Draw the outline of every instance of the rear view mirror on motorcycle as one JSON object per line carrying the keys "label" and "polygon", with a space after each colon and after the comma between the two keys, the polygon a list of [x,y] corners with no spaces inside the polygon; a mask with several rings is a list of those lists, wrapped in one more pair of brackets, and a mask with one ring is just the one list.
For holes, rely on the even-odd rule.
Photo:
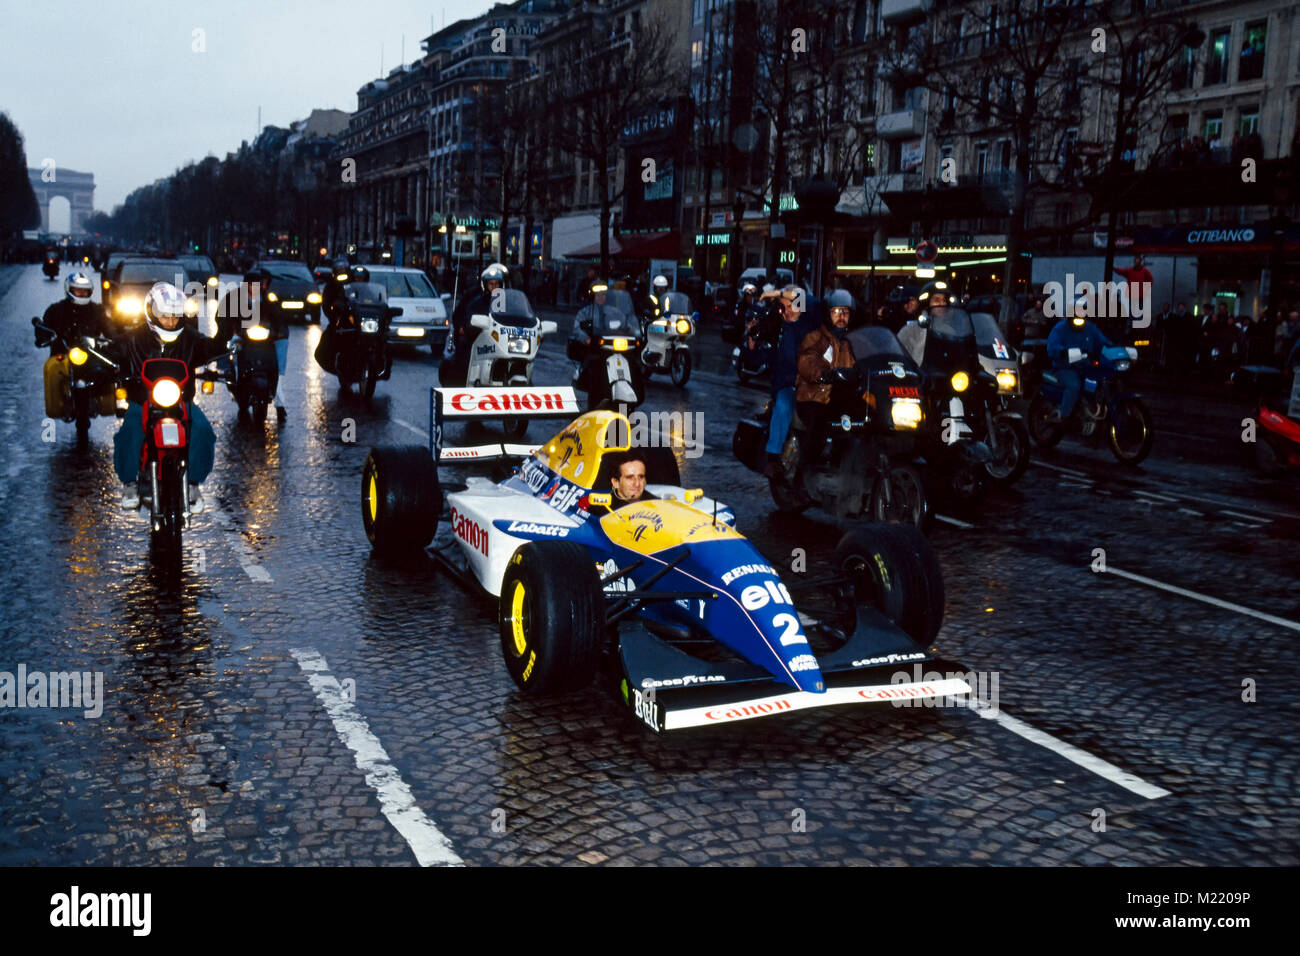
{"label": "rear view mirror on motorcycle", "polygon": [[489,316],[483,315],[475,315],[470,318],[470,325],[481,330],[487,330],[491,328],[491,320]]}
{"label": "rear view mirror on motorcycle", "polygon": [[548,320],[543,320],[540,324],[540,334],[544,336],[554,334],[557,330],[557,325],[554,321]]}

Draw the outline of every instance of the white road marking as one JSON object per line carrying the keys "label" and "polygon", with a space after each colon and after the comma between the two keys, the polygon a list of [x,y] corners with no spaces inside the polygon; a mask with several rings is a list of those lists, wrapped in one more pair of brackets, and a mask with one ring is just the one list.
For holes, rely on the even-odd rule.
{"label": "white road marking", "polygon": [[1180,513],[1198,517],[1204,517],[1203,513],[1196,510],[1180,507],[1176,510]]}
{"label": "white road marking", "polygon": [[213,499],[209,498],[205,500],[207,514],[211,514],[235,554],[242,569],[251,580],[262,583],[274,583],[271,574],[257,562],[252,548],[239,531],[235,528],[232,520]]}
{"label": "white road marking", "polygon": [[1134,494],[1154,499],[1165,502],[1172,503],[1177,502],[1177,498],[1157,493],[1138,489],[1134,491]]}
{"label": "white road marking", "polygon": [[1247,514],[1243,514],[1238,512],[1226,509],[1221,509],[1220,514],[1242,519],[1251,522],[1255,522],[1261,524],[1266,524],[1270,523],[1270,519],[1262,519],[1257,516]]}
{"label": "white road marking", "polygon": [[1292,630],[1300,631],[1300,623],[1258,611],[1254,609],[1186,589],[1167,584],[1147,577],[1107,566],[1103,573],[1111,574],[1175,594],[1258,619]]}
{"label": "white road marking", "polygon": [[390,423],[404,428],[418,435],[427,442],[429,437],[427,431],[401,419],[393,418],[389,418]]}
{"label": "white road marking", "polygon": [[941,521],[959,527],[968,529],[976,527],[975,525],[964,521],[943,515],[935,514],[934,516],[935,520]]}
{"label": "white road marking", "polygon": [[1063,473],[1073,475],[1082,478],[1090,477],[1085,472],[1059,466],[1036,460],[1031,460],[1031,464],[1046,468]]}
{"label": "white road marking", "polygon": [[1171,794],[1167,790],[1146,782],[1135,775],[1011,716],[999,708],[993,715],[978,708],[970,708],[983,717],[990,717],[1012,732],[1061,756],[1119,786],[1147,799],[1156,799]]}
{"label": "white road marking", "polygon": [[366,721],[345,696],[340,682],[330,673],[326,659],[313,648],[302,648],[289,651],[306,675],[313,690],[327,712],[340,739],[352,752],[357,766],[365,775],[366,781],[377,793],[384,815],[410,846],[421,866],[446,865],[463,865],[464,861],[456,854],[450,841],[422,811],[377,737],[372,733]]}

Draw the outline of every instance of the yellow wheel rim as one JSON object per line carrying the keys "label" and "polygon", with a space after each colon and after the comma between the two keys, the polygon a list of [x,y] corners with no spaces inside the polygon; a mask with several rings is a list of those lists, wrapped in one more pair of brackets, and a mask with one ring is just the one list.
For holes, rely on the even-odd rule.
{"label": "yellow wheel rim", "polygon": [[378,500],[376,474],[372,468],[367,487],[367,504],[370,520],[372,524],[377,521],[377,508]]}
{"label": "yellow wheel rim", "polygon": [[521,658],[527,649],[527,643],[523,623],[525,596],[525,588],[522,582],[516,581],[511,598],[511,621],[512,633],[516,651]]}

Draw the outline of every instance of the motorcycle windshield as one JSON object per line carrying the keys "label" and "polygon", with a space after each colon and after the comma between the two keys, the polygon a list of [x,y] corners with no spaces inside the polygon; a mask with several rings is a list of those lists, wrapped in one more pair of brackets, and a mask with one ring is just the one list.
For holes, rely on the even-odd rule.
{"label": "motorcycle windshield", "polygon": [[386,291],[384,286],[376,283],[348,283],[345,287],[347,296],[350,302],[359,305],[381,305],[386,303]]}
{"label": "motorcycle windshield", "polygon": [[593,319],[593,334],[600,337],[622,337],[635,338],[639,337],[639,325],[633,313],[625,313],[613,306],[606,304]]}
{"label": "motorcycle windshield", "polygon": [[538,320],[525,293],[520,290],[503,290],[503,295],[492,294],[489,298],[491,317],[501,325],[519,328],[535,328],[538,324]]}
{"label": "motorcycle windshield", "polygon": [[975,338],[979,353],[983,357],[1003,361],[1015,362],[1017,356],[1003,335],[1000,327],[991,314],[979,312],[970,314],[969,318],[973,326]]}
{"label": "motorcycle windshield", "polygon": [[684,316],[689,317],[694,313],[689,297],[682,293],[676,292],[668,292],[661,299],[661,311],[663,315]]}
{"label": "motorcycle windshield", "polygon": [[902,346],[897,337],[891,330],[882,326],[864,326],[849,333],[847,337],[855,359],[859,361],[879,358],[897,360],[902,360],[907,358]]}
{"label": "motorcycle windshield", "polygon": [[929,329],[932,334],[955,340],[972,339],[976,336],[970,315],[965,310],[955,307],[943,306],[933,308],[928,311],[929,319]]}

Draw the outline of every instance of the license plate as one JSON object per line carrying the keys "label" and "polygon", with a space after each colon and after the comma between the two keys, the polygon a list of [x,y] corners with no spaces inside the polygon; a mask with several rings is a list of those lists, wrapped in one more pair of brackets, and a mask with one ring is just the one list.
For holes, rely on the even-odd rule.
{"label": "license plate", "polygon": [[181,444],[179,423],[172,421],[164,421],[160,423],[158,433],[161,439],[161,445],[164,447],[176,447]]}
{"label": "license plate", "polygon": [[396,334],[400,337],[422,337],[424,334],[424,329],[420,328],[399,327]]}
{"label": "license plate", "polygon": [[283,309],[294,310],[303,308],[303,302],[286,302],[281,303]]}

